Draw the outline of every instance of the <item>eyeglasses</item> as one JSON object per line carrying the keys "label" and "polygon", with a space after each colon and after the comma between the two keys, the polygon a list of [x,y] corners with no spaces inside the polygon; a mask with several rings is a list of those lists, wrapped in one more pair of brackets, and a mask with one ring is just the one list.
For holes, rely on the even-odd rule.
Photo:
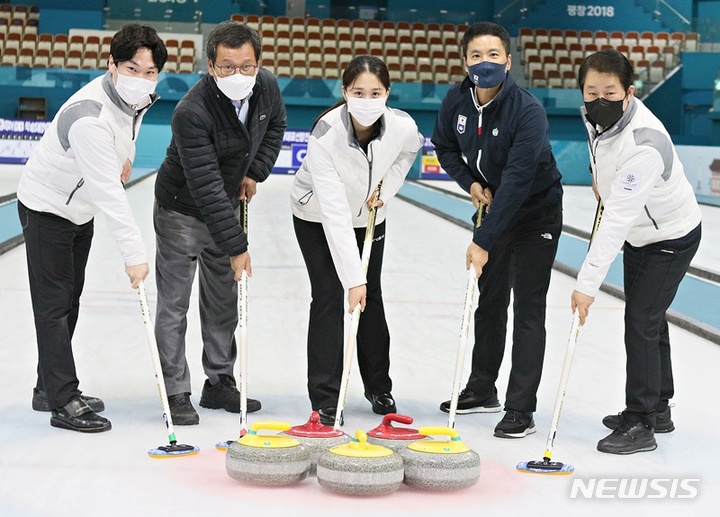
{"label": "eyeglasses", "polygon": [[223,76],[228,76],[233,75],[237,72],[239,72],[243,75],[254,75],[255,72],[259,65],[245,64],[240,66],[226,65],[218,65],[214,63],[214,66],[217,70],[221,71]]}

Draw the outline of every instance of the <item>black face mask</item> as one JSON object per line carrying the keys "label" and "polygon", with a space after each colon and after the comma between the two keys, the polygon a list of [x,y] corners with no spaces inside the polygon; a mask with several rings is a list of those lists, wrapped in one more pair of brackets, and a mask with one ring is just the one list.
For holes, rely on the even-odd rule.
{"label": "black face mask", "polygon": [[604,128],[608,128],[616,123],[623,116],[623,103],[625,99],[617,101],[609,101],[603,98],[599,98],[589,102],[584,103],[587,113],[587,117],[590,122]]}

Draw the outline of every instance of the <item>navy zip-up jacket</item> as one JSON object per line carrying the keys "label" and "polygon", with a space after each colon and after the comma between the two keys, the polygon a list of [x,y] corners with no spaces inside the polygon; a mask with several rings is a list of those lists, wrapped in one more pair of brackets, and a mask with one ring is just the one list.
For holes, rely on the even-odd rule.
{"label": "navy zip-up jacket", "polygon": [[517,85],[511,75],[507,74],[500,91],[493,101],[478,109],[470,91],[474,86],[469,77],[449,90],[442,102],[433,133],[432,139],[441,167],[468,193],[473,182],[478,182],[491,189],[493,196],[492,204],[480,228],[475,229],[473,241],[488,252],[502,233],[545,207],[559,203],[562,197],[561,176],[550,146],[546,114],[541,103],[526,90]]}

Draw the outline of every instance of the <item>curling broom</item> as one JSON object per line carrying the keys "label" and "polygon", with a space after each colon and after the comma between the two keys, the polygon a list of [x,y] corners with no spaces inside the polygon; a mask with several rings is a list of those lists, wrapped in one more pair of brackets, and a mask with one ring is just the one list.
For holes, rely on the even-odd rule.
{"label": "curling broom", "polygon": [[[520,472],[555,475],[571,475],[575,468],[571,465],[560,462],[552,461],[552,450],[559,423],[575,347],[579,332],[579,311],[575,311],[573,318],[568,344],[564,360],[560,382],[556,398],[551,424],[546,443],[545,452],[542,460],[535,460],[518,463],[515,468]],[[590,238],[590,245],[599,227],[603,211],[603,205],[600,200],[597,206],[593,228]]]}
{"label": "curling broom", "polygon": [[[336,416],[334,424],[334,428],[337,432],[344,423],[343,413],[348,389],[350,372],[352,365],[353,358],[357,344],[356,342],[361,311],[360,303],[358,303],[352,313],[349,331],[344,352],[344,360],[338,402],[336,409]],[[368,221],[365,234],[361,259],[363,270],[366,274],[368,269],[375,227],[375,222],[377,210],[376,204],[379,200],[382,181],[381,181],[375,191],[372,201],[372,205],[369,210]]]}
{"label": "curling broom", "polygon": [[[474,295],[478,280],[474,266],[471,264],[468,270],[468,275],[463,310],[463,317],[461,327],[460,337],[456,359],[455,369],[449,411],[448,422],[447,427],[454,429],[461,382],[462,382],[462,372],[473,310]],[[481,203],[477,208],[475,224],[475,228],[479,228],[482,222],[485,206]]]}
{"label": "curling broom", "polygon": [[174,432],[173,424],[166,391],[153,324],[151,318],[144,281],[141,281],[138,287],[138,291],[141,310],[150,348],[154,368],[158,391],[161,401],[163,412],[163,416],[169,436],[169,444],[165,446],[161,446],[147,451],[150,457],[159,459],[193,455],[199,453],[199,448],[195,446],[184,444],[178,444]]}
{"label": "curling broom", "polygon": [[[238,283],[238,329],[240,346],[239,351],[240,377],[240,425],[239,438],[243,437],[248,432],[247,423],[247,356],[248,336],[247,332],[248,324],[248,278],[247,273],[244,269],[241,274],[241,279]],[[247,235],[248,231],[248,203],[246,198],[242,202],[242,225],[244,233]],[[217,442],[215,446],[217,450],[223,451],[227,451],[229,445],[233,440]]]}

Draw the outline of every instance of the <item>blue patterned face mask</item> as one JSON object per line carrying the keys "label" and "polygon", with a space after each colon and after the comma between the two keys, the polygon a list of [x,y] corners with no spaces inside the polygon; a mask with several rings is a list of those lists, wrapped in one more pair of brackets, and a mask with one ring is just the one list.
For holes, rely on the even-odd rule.
{"label": "blue patterned face mask", "polygon": [[468,74],[471,80],[477,87],[485,89],[493,88],[499,85],[504,81],[506,74],[505,68],[508,62],[501,64],[488,61],[484,61],[468,67]]}

